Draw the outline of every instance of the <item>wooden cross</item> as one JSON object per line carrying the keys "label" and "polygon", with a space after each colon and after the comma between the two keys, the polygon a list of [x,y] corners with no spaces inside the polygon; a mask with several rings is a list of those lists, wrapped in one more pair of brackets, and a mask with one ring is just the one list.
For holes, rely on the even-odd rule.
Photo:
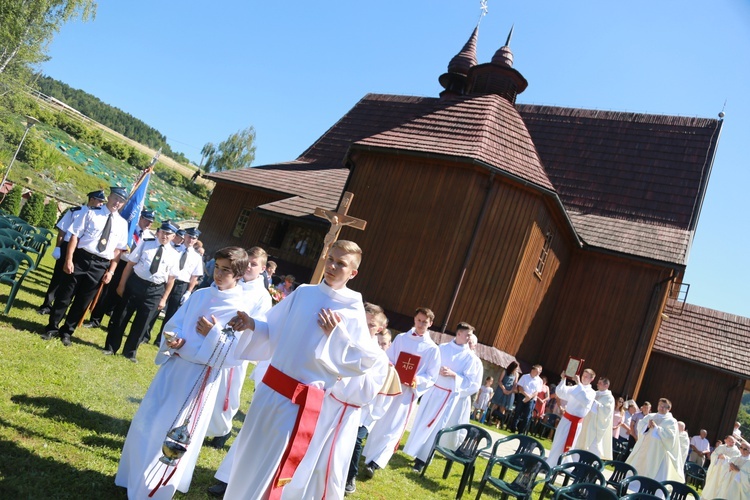
{"label": "wooden cross", "polygon": [[352,192],[345,192],[339,205],[337,211],[326,210],[319,207],[315,209],[314,215],[326,219],[331,223],[331,227],[324,238],[323,245],[315,270],[310,280],[311,284],[317,284],[322,280],[324,272],[326,257],[331,246],[337,239],[340,231],[343,226],[349,226],[360,230],[364,230],[366,225],[366,221],[346,215],[348,211],[354,196]]}

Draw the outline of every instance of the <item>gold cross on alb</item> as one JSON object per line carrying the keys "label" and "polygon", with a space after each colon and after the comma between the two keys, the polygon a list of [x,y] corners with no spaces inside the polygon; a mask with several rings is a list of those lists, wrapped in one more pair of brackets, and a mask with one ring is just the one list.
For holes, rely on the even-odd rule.
{"label": "gold cross on alb", "polygon": [[365,230],[366,221],[346,215],[348,211],[354,196],[352,192],[345,192],[338,207],[337,211],[327,210],[319,207],[315,209],[314,215],[326,219],[331,223],[331,227],[324,238],[323,245],[315,270],[310,280],[311,284],[317,284],[322,280],[326,258],[331,245],[337,240],[340,231],[342,227],[347,226],[361,230]]}

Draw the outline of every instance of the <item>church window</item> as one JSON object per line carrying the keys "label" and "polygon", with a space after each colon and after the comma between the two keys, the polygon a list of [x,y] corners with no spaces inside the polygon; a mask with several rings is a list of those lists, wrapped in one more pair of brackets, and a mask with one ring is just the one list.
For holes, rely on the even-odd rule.
{"label": "church window", "polygon": [[233,236],[238,238],[242,236],[246,227],[252,208],[243,208],[237,220],[235,227],[233,231]]}
{"label": "church window", "polygon": [[553,232],[550,230],[548,230],[545,235],[545,239],[535,270],[535,274],[540,278],[542,277],[543,273],[549,253],[551,248],[551,244],[553,239]]}

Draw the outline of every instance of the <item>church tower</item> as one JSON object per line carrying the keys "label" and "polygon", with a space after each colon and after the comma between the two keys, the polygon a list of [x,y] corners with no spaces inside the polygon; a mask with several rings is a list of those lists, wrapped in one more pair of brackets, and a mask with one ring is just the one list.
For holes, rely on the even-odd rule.
{"label": "church tower", "polygon": [[466,95],[475,95],[497,94],[507,99],[510,103],[515,104],[517,95],[523,92],[529,86],[527,81],[513,66],[513,55],[509,45],[514,31],[512,27],[505,43],[494,55],[490,63],[472,66],[467,73]]}

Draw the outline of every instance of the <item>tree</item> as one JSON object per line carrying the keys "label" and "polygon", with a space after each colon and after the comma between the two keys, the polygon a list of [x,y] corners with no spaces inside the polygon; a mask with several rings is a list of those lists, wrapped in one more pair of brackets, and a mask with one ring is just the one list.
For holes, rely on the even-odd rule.
{"label": "tree", "polygon": [[38,227],[40,227],[48,229],[53,230],[58,219],[58,207],[57,203],[54,199],[50,199],[48,203],[45,205],[43,213],[42,218],[38,224]]}
{"label": "tree", "polygon": [[255,158],[255,132],[254,127],[250,127],[230,135],[226,140],[221,142],[213,156],[210,158],[211,162],[207,161],[205,167],[206,172],[231,170],[249,167]]}
{"label": "tree", "polygon": [[0,204],[0,209],[10,214],[17,215],[20,209],[22,194],[21,188],[19,185],[15,185],[7,194]]}
{"label": "tree", "polygon": [[64,23],[76,18],[86,21],[95,17],[96,5],[95,0],[0,0],[0,75],[11,65],[23,66],[40,62],[46,59],[46,51],[48,44]]}
{"label": "tree", "polygon": [[201,160],[198,168],[205,167],[205,172],[208,173],[210,172],[214,162],[214,157],[216,153],[216,148],[214,144],[208,141],[201,150]]}
{"label": "tree", "polygon": [[26,203],[22,206],[19,217],[25,220],[29,224],[36,227],[42,219],[44,208],[45,195],[39,192],[33,192],[30,196]]}

